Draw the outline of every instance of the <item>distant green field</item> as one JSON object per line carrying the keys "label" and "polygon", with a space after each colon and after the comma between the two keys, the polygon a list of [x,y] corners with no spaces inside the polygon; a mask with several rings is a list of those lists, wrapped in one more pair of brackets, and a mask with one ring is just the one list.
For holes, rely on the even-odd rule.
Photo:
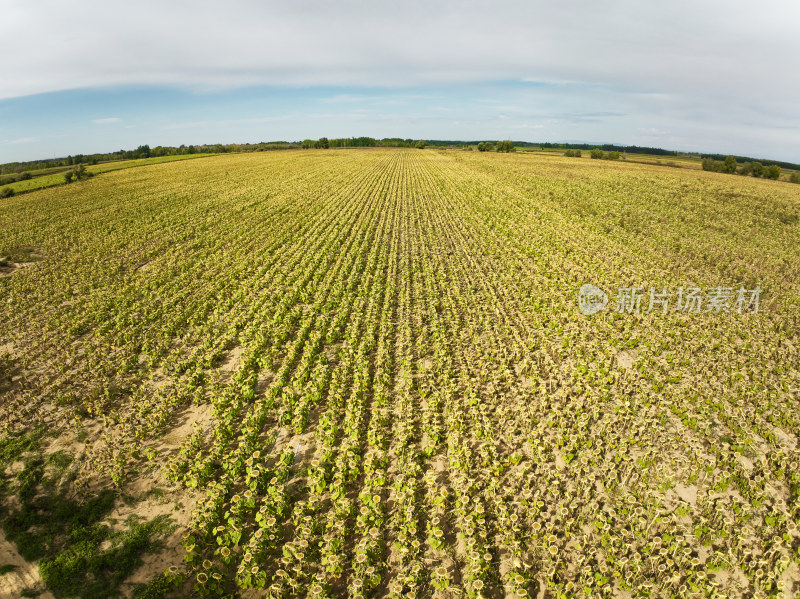
{"label": "distant green field", "polygon": [[[157,157],[151,158],[111,162],[89,166],[86,170],[95,175],[111,171],[147,165],[216,155],[217,154],[193,154]],[[53,174],[37,177],[27,180],[20,181],[9,184],[3,187],[10,187],[16,194],[63,184],[64,184],[64,171]]]}

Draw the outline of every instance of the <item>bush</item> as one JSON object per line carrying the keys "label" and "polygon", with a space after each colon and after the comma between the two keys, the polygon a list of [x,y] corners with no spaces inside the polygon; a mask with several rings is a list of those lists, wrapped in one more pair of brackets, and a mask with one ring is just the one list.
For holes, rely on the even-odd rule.
{"label": "bush", "polygon": [[722,165],[722,172],[729,173],[735,173],[737,166],[736,161],[734,157],[729,155],[725,159]]}
{"label": "bush", "polygon": [[796,172],[792,172],[789,177],[789,182],[793,183],[800,184],[800,173]]}
{"label": "bush", "polygon": [[779,178],[781,170],[778,165],[770,165],[765,168],[764,175],[765,178],[777,180]]}
{"label": "bush", "polygon": [[575,154],[573,150],[568,149],[568,150],[565,151],[564,156],[569,157],[575,157]]}
{"label": "bush", "polygon": [[513,141],[509,140],[499,141],[496,148],[496,152],[504,152],[506,153],[511,152],[515,152],[516,150],[514,146]]}
{"label": "bush", "polygon": [[591,150],[590,157],[593,159],[602,159],[603,157],[603,151],[598,148],[595,148]]}
{"label": "bush", "polygon": [[578,149],[574,151],[575,158],[576,157],[581,157],[582,155],[582,153],[580,149]]}
{"label": "bush", "polygon": [[21,174],[19,178],[21,180],[30,180],[32,177],[31,173],[26,171],[26,172],[21,173]]}
{"label": "bush", "polygon": [[618,151],[610,151],[605,154],[604,158],[608,160],[618,160],[620,157],[620,152]]}
{"label": "bush", "polygon": [[85,170],[85,164],[80,163],[71,170],[64,173],[64,177],[65,183],[69,184],[73,181],[77,181],[85,179],[93,176],[93,174]]}
{"label": "bush", "polygon": [[424,149],[426,146],[427,145],[425,141],[423,140],[418,140],[415,145],[416,148],[419,149]]}
{"label": "bush", "polygon": [[8,187],[3,187],[0,191],[0,198],[6,198],[10,197],[14,195],[14,191],[12,188]]}
{"label": "bush", "polygon": [[483,152],[490,151],[494,151],[494,144],[491,142],[480,142],[477,147],[478,151]]}

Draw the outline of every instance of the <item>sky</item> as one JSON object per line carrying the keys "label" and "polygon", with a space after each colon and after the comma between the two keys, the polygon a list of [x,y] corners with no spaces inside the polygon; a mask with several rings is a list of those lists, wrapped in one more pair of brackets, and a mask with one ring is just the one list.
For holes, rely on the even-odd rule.
{"label": "sky", "polygon": [[800,4],[796,0],[726,1],[571,0],[416,1],[216,0],[122,1],[2,0],[0,24],[0,163],[162,145],[233,143],[360,136],[441,139],[616,143],[800,162],[800,75]]}

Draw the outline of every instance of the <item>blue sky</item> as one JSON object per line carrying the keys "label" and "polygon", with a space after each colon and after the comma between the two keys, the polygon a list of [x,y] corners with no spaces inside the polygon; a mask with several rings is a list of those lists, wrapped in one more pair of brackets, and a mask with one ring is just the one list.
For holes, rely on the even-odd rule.
{"label": "blue sky", "polygon": [[606,142],[747,155],[800,162],[800,85],[792,73],[800,48],[795,26],[800,10],[795,2],[766,0],[754,12],[745,2],[649,3],[620,0],[601,3],[576,0],[568,5],[529,1],[408,3],[368,2],[209,2],[81,2],[76,6],[60,2],[11,0],[0,23],[0,53],[12,57],[0,83],[0,162],[161,145],[250,142],[344,136]]}

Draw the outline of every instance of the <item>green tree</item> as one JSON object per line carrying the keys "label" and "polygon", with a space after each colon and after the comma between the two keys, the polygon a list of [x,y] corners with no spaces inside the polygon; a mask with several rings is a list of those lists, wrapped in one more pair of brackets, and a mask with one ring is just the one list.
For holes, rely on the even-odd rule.
{"label": "green tree", "polygon": [[731,173],[731,174],[736,172],[737,164],[735,158],[730,155],[725,158],[723,163],[723,167],[722,171],[726,173]]}
{"label": "green tree", "polygon": [[796,183],[796,184],[800,183],[800,173],[796,172],[792,172],[789,176],[789,181],[792,183]]}
{"label": "green tree", "polygon": [[777,180],[779,178],[781,170],[778,165],[773,164],[766,167],[764,173],[765,178]]}
{"label": "green tree", "polygon": [[590,157],[593,159],[602,159],[603,157],[603,151],[598,148],[594,148],[591,150]]}
{"label": "green tree", "polygon": [[761,162],[751,162],[752,173],[754,177],[762,177],[764,173],[764,168]]}
{"label": "green tree", "polygon": [[509,140],[502,140],[504,141],[499,141],[496,147],[496,152],[506,152],[504,153],[513,152],[516,150],[514,146],[513,141]]}
{"label": "green tree", "polygon": [[329,141],[327,137],[320,137],[318,141],[318,147],[324,149],[328,149],[329,147]]}
{"label": "green tree", "polygon": [[423,140],[418,140],[415,145],[416,148],[419,149],[424,149],[426,146],[426,142]]}
{"label": "green tree", "polygon": [[575,157],[575,154],[573,150],[569,149],[565,151],[564,156],[567,157]]}

